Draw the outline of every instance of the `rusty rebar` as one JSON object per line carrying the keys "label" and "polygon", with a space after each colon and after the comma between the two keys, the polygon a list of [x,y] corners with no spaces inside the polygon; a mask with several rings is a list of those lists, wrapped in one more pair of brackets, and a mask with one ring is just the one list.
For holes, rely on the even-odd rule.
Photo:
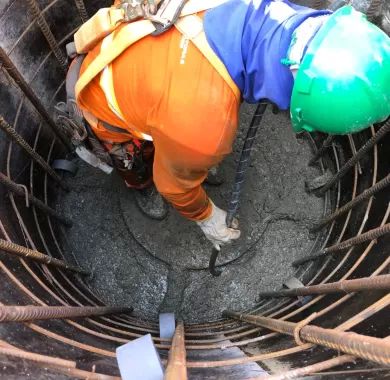
{"label": "rusty rebar", "polygon": [[326,256],[329,254],[337,252],[368,241],[374,240],[386,234],[390,233],[390,223],[381,226],[354,237],[334,245],[326,248],[318,252],[317,253],[295,261],[291,264],[294,266],[297,266],[316,259]]}
{"label": "rusty rebar", "polygon": [[85,306],[81,307],[61,306],[0,306],[0,322],[21,322],[52,319],[63,319],[83,317],[99,316],[113,314],[131,313],[133,309],[129,307],[99,307]]}
{"label": "rusty rebar", "polygon": [[367,200],[377,193],[385,188],[390,185],[390,173],[387,176],[368,189],[365,190],[360,194],[352,200],[337,210],[333,213],[326,216],[320,221],[311,228],[310,232],[316,232],[331,222],[349,211],[357,205],[366,200]]}
{"label": "rusty rebar", "polygon": [[371,22],[375,20],[376,17],[381,14],[382,7],[384,3],[384,1],[382,0],[371,0],[371,2],[366,12],[367,18]]}
{"label": "rusty rebar", "polygon": [[278,291],[266,292],[260,293],[259,297],[289,297],[311,295],[318,294],[347,293],[363,291],[380,290],[390,290],[390,275],[378,275],[380,276],[362,278],[350,280],[346,280],[330,283],[310,286],[292,289],[287,289]]}
{"label": "rusty rebar", "polygon": [[69,219],[61,215],[56,211],[34,196],[30,194],[24,186],[16,183],[9,178],[9,177],[4,174],[0,172],[0,183],[7,187],[7,189],[17,196],[22,197],[28,200],[32,204],[38,208],[46,214],[56,219],[66,226],[71,227],[73,222]]}
{"label": "rusty rebar", "polygon": [[37,96],[8,56],[4,49],[0,47],[0,62],[6,71],[19,87],[35,108],[43,119],[47,122],[53,132],[59,139],[64,145],[71,149],[71,145],[69,141],[68,141],[47,111]]}
{"label": "rusty rebar", "polygon": [[388,119],[383,126],[379,129],[377,133],[370,138],[357,152],[357,153],[350,158],[331,179],[321,188],[315,192],[319,195],[322,195],[328,190],[337,182],[346,175],[351,168],[371,149],[390,131],[390,119]]}
{"label": "rusty rebar", "polygon": [[245,177],[246,172],[250,163],[250,156],[253,148],[253,144],[255,140],[256,136],[258,130],[262,120],[268,104],[263,102],[257,106],[257,107],[252,118],[245,140],[240,156],[240,158],[237,169],[235,175],[235,179],[229,204],[226,219],[226,223],[228,227],[231,227],[239,206],[240,197]]}
{"label": "rusty rebar", "polygon": [[309,162],[309,165],[313,165],[318,159],[322,157],[326,150],[330,147],[332,143],[335,138],[335,135],[328,135],[326,139],[324,141],[322,145],[317,151],[314,156]]}
{"label": "rusty rebar", "polygon": [[304,325],[301,328],[301,324],[264,317],[227,311],[223,311],[223,316],[243,321],[248,322],[254,325],[266,328],[270,330],[292,336],[303,343],[304,341],[323,346],[364,359],[387,365],[390,365],[390,342],[377,338],[350,332],[345,332],[332,329],[327,329],[311,325]]}
{"label": "rusty rebar", "polygon": [[327,5],[327,1],[325,0],[313,0],[313,8],[316,9],[326,9]]}
{"label": "rusty rebar", "polygon": [[167,367],[164,378],[164,380],[186,380],[187,378],[186,356],[186,352],[184,340],[185,335],[183,322],[179,322],[176,328],[174,336],[172,341],[172,345],[169,353],[169,357]]}
{"label": "rusty rebar", "polygon": [[42,13],[36,0],[26,0],[30,8],[31,12],[43,34],[55,56],[60,64],[63,70],[66,71],[68,63],[66,56],[60,48],[47,22]]}
{"label": "rusty rebar", "polygon": [[0,250],[4,251],[10,254],[27,259],[31,259],[31,260],[51,266],[63,269],[82,274],[88,274],[90,273],[78,267],[69,264],[62,260],[54,258],[50,256],[44,254],[36,250],[33,250],[22,246],[15,243],[0,239]]}
{"label": "rusty rebar", "polygon": [[48,164],[43,158],[43,157],[36,152],[16,131],[11,125],[6,122],[4,118],[0,114],[0,129],[4,131],[10,138],[13,141],[17,144],[37,163],[41,166],[43,170],[51,176],[64,190],[69,191],[69,188],[64,182],[61,178]]}
{"label": "rusty rebar", "polygon": [[89,19],[89,15],[88,14],[83,0],[75,0],[75,3],[78,10],[80,16],[83,22],[85,22]]}

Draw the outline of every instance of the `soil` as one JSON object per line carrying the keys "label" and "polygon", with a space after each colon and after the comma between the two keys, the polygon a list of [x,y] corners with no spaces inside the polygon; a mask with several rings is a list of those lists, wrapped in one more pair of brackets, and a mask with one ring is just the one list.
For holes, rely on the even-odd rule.
{"label": "soil", "polygon": [[[268,111],[259,130],[242,194],[239,215],[242,236],[238,242],[222,250],[217,264],[232,262],[222,267],[224,273],[219,277],[212,277],[207,268],[211,247],[196,224],[184,219],[172,207],[167,219],[163,221],[150,220],[142,214],[135,205],[132,193],[115,173],[109,176],[81,162],[76,176],[68,180],[75,190],[59,199],[58,207],[75,222],[67,234],[67,241],[63,242],[65,251],[74,257],[81,266],[93,272],[93,276],[88,279],[89,285],[102,300],[111,305],[133,306],[135,315],[151,318],[156,318],[160,312],[173,312],[187,322],[201,322],[219,319],[224,309],[245,310],[255,306],[258,292],[282,288],[282,284],[295,273],[290,263],[295,260],[309,254],[315,242],[307,230],[310,224],[321,217],[324,211],[324,201],[305,192],[305,181],[321,175],[317,168],[307,167],[313,153],[306,139],[298,139],[291,129],[288,117],[284,112],[276,116]],[[236,166],[246,131],[249,125],[254,108],[245,104],[241,111],[241,123],[233,154],[223,162],[220,169],[226,180],[224,184],[218,187],[205,185],[207,192],[219,207],[227,209]]]}

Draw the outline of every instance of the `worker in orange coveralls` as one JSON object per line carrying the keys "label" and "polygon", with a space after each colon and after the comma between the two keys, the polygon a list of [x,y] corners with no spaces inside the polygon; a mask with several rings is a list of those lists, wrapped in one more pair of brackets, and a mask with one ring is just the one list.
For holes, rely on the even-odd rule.
{"label": "worker in orange coveralls", "polygon": [[[199,50],[174,27],[159,36],[147,36],[128,48],[112,63],[113,85],[121,116],[113,111],[101,86],[103,73],[95,77],[82,93],[78,101],[80,108],[93,114],[100,122],[96,125],[91,125],[94,133],[110,152],[123,148],[132,157],[138,158],[142,165],[137,165],[137,159],[116,162],[116,166],[129,188],[134,188],[138,205],[144,213],[156,219],[165,218],[167,210],[163,197],[184,217],[197,223],[210,241],[215,245],[222,245],[239,238],[240,232],[237,225],[229,229],[226,224],[226,212],[217,207],[207,195],[202,186],[208,175],[208,170],[217,165],[231,152],[238,125],[238,111],[242,98],[252,104],[266,98],[282,109],[289,108],[294,78],[293,74],[312,39],[331,15],[330,11],[319,11],[295,5],[286,0],[260,0],[256,1],[230,0],[224,4],[203,14],[205,31],[210,45],[224,63],[239,90],[238,95]],[[103,48],[101,42],[86,56],[81,69],[82,74]],[[291,52],[290,42],[294,31],[301,26],[305,32],[296,35],[294,42],[299,48]],[[105,124],[116,126],[108,129]]]}

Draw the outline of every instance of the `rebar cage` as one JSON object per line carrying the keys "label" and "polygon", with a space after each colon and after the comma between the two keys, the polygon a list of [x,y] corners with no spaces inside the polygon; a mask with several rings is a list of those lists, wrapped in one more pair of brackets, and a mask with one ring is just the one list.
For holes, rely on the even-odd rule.
{"label": "rebar cage", "polygon": [[[55,206],[59,192],[71,191],[65,181],[50,166],[54,158],[66,156],[70,146],[53,119],[53,105],[65,97],[64,75],[68,64],[64,47],[80,25],[101,6],[108,5],[109,1],[57,0],[3,0],[0,4],[0,28],[2,35],[0,46],[0,153],[0,276],[2,285],[0,289],[0,378],[68,378],[113,379],[119,376],[115,358],[115,347],[149,333],[168,367],[166,379],[184,379],[186,368],[190,378],[245,378],[245,364],[257,362],[277,379],[291,378],[320,373],[338,378],[382,378],[390,361],[390,345],[387,339],[390,278],[389,274],[390,210],[389,186],[390,182],[389,120],[357,135],[334,138],[320,135],[306,136],[317,153],[312,161],[323,170],[330,167],[335,175],[320,191],[333,210],[312,227],[313,232],[322,231],[321,246],[307,259],[297,263],[295,277],[305,284],[303,288],[259,294],[258,306],[253,309],[238,312],[226,311],[220,320],[199,324],[179,324],[173,341],[159,338],[157,322],[133,317],[130,308],[109,308],[85,285],[84,276],[88,275],[65,255],[59,242],[72,222],[61,214]],[[248,355],[226,359],[222,352],[235,347],[242,349]],[[326,1],[317,2],[314,6],[327,6]],[[373,19],[379,15],[371,9]]]}

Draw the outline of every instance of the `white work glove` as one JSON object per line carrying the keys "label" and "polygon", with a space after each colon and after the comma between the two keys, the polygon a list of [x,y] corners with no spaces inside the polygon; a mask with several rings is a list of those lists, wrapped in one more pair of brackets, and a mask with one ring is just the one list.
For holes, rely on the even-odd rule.
{"label": "white work glove", "polygon": [[208,240],[212,242],[215,248],[219,250],[220,246],[228,244],[240,237],[241,232],[238,228],[238,221],[234,219],[232,228],[228,228],[226,224],[226,217],[227,213],[223,210],[217,207],[214,203],[210,201],[212,205],[212,211],[210,216],[205,220],[196,222],[202,230]]}

